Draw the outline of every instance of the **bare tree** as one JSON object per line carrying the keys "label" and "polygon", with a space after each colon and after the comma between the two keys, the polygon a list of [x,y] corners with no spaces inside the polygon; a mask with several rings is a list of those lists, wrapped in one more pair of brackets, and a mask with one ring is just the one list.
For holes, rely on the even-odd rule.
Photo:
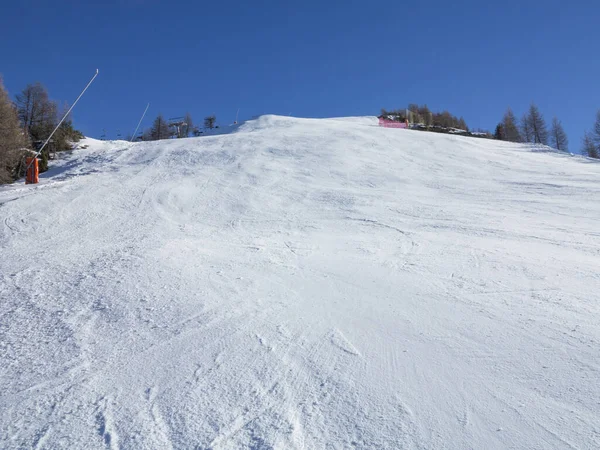
{"label": "bare tree", "polygon": [[431,112],[427,105],[423,105],[423,106],[419,108],[419,114],[425,126],[429,128],[433,123],[433,117]]}
{"label": "bare tree", "polygon": [[585,132],[583,140],[583,145],[582,154],[592,158],[596,158],[596,159],[600,158],[600,150],[594,141],[594,138],[592,134],[588,132]]}
{"label": "bare tree", "polygon": [[419,112],[419,106],[416,104],[409,104],[407,109],[408,111],[408,118],[411,123],[421,123],[421,118]]}
{"label": "bare tree", "polygon": [[29,84],[21,93],[16,95],[16,101],[18,116],[22,126],[29,135],[32,141],[38,141],[45,140],[50,134],[58,121],[57,117],[58,111],[57,105],[49,99],[48,94],[44,86],[39,83]]}
{"label": "bare tree", "polygon": [[213,113],[213,115],[209,116],[204,119],[204,124],[205,128],[213,129],[215,126],[216,121],[216,117]]}
{"label": "bare tree", "polygon": [[168,123],[160,113],[155,120],[151,129],[149,135],[150,140],[156,140],[167,139],[171,136]]}
{"label": "bare tree", "polygon": [[44,87],[39,83],[32,85],[28,85],[21,93],[16,95],[16,104],[18,113],[18,117],[23,127],[27,130],[29,130],[33,124],[36,115],[39,108],[39,104],[45,92]]}
{"label": "bare tree", "polygon": [[524,142],[528,143],[532,143],[533,141],[533,133],[529,123],[527,114],[525,113],[522,118],[520,123],[521,127],[521,133],[523,141]]}
{"label": "bare tree", "polygon": [[0,78],[0,184],[11,182],[19,176],[19,167],[24,155],[24,149],[30,146],[25,134],[19,125],[19,120],[17,112],[12,104]]}
{"label": "bare tree", "polygon": [[504,131],[505,140],[512,142],[522,142],[521,134],[517,125],[517,120],[514,114],[510,108],[508,108],[503,118],[502,123]]}
{"label": "bare tree", "polygon": [[183,137],[188,137],[193,130],[194,129],[192,115],[188,112],[187,112],[184,119],[185,123],[185,125],[181,128],[183,128],[182,133]]}
{"label": "bare tree", "polygon": [[535,104],[532,103],[530,107],[529,112],[527,116],[527,121],[532,134],[534,143],[548,145],[548,133],[544,119],[541,113]]}
{"label": "bare tree", "polygon": [[152,135],[152,129],[148,129],[139,135],[139,140],[144,141],[151,141],[153,140]]}
{"label": "bare tree", "polygon": [[561,151],[568,151],[568,139],[560,121],[554,116],[550,133],[550,141],[553,147]]}

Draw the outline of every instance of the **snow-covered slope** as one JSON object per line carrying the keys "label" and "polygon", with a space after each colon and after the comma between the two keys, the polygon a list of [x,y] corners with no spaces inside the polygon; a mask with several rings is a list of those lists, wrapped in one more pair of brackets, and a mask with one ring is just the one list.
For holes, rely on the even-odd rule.
{"label": "snow-covered slope", "polygon": [[600,448],[600,166],[588,160],[507,143],[377,127],[376,118],[314,120],[264,116],[222,136],[134,144],[92,141],[60,162],[35,186],[16,185],[0,189],[0,448],[240,448],[497,449]]}

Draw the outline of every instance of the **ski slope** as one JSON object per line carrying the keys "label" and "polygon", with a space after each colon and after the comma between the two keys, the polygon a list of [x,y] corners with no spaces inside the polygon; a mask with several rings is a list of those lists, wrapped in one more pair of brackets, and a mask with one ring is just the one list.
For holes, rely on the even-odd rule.
{"label": "ski slope", "polygon": [[84,141],[89,146],[63,158],[34,186],[19,184],[0,188],[0,448],[139,449],[600,449],[600,165],[586,159],[504,142],[377,127],[377,118],[309,119],[264,116],[220,136],[142,143]]}

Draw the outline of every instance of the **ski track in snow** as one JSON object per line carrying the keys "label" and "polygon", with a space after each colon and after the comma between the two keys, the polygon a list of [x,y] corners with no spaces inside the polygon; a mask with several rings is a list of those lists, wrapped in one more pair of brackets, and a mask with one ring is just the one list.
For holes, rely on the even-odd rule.
{"label": "ski track in snow", "polygon": [[165,449],[310,449],[314,448],[415,449],[497,449],[600,448],[600,171],[600,166],[587,159],[501,142],[378,128],[374,118],[304,119],[264,116],[224,135],[147,143],[84,141],[90,147],[62,156],[34,187],[17,184],[0,188],[0,448]]}

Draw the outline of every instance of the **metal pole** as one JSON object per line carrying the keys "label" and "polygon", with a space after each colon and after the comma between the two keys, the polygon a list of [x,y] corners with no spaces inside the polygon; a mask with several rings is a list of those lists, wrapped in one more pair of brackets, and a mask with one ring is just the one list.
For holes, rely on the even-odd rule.
{"label": "metal pole", "polygon": [[146,108],[135,130],[132,136],[132,138],[130,142],[133,142],[136,136],[136,134],[142,122],[149,107],[150,103],[148,103]]}
{"label": "metal pole", "polygon": [[[97,69],[95,74],[69,109],[44,143],[40,149],[36,154],[34,158],[37,158],[41,153],[52,137],[55,132],[57,131],[60,126],[70,113],[79,100],[90,86],[97,76],[99,71]],[[32,159],[28,166],[26,168],[26,174],[30,167],[33,163],[34,159]]]}

